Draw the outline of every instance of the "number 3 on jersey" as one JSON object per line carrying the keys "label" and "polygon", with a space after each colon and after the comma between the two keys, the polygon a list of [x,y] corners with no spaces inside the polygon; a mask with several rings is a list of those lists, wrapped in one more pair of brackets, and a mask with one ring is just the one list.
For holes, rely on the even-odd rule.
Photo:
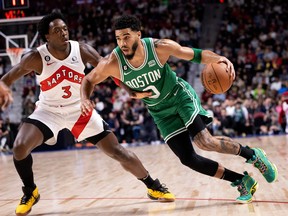
{"label": "number 3 on jersey", "polygon": [[62,98],[66,98],[64,99],[70,98],[72,94],[70,90],[71,86],[63,86],[62,89],[64,91],[64,95],[63,93]]}

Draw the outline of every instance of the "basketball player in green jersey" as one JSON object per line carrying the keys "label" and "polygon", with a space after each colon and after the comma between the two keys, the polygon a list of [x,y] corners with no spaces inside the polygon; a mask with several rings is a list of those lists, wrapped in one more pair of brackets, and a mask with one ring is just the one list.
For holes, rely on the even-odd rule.
{"label": "basketball player in green jersey", "polygon": [[[180,160],[182,164],[194,170],[203,174],[230,181],[232,186],[236,187],[241,194],[236,200],[241,203],[247,203],[252,201],[252,196],[257,189],[258,183],[245,171],[243,175],[223,167],[220,163],[198,155],[193,148],[193,144],[197,145],[200,149],[241,156],[246,159],[246,162],[252,164],[259,169],[265,179],[269,182],[274,182],[277,177],[277,167],[268,160],[263,150],[259,148],[254,148],[244,147],[237,142],[227,137],[213,137],[206,128],[207,124],[211,123],[212,118],[207,111],[202,108],[199,98],[192,87],[185,81],[177,76],[171,69],[167,62],[170,56],[172,56],[189,61],[206,64],[214,62],[219,63],[225,63],[227,66],[227,72],[234,79],[235,75],[233,64],[226,58],[210,51],[180,46],[177,42],[167,39],[159,39],[145,38],[141,39],[140,22],[136,17],[129,15],[124,15],[117,19],[114,24],[115,34],[118,46],[110,55],[102,59],[96,68],[93,69],[89,75],[84,78],[81,87],[81,104],[82,114],[86,115],[93,109],[93,105],[89,99],[95,85],[110,77],[121,81],[120,85],[126,89],[133,98],[138,98],[143,100],[159,129],[165,141]],[[190,137],[192,137],[193,143],[191,141]]]}

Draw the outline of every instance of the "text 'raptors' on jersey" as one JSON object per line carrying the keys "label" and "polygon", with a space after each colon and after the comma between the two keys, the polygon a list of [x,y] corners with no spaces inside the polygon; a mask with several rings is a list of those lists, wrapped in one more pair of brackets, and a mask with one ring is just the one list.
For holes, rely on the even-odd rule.
{"label": "text 'raptors' on jersey", "polygon": [[40,85],[41,91],[39,98],[39,104],[45,100],[46,105],[56,106],[60,104],[64,106],[70,104],[74,103],[79,101],[80,94],[79,87],[85,74],[84,73],[85,66],[82,61],[80,52],[79,43],[75,41],[69,41],[71,47],[71,51],[69,55],[66,59],[62,60],[56,59],[49,51],[45,44],[37,48],[41,56],[43,64],[43,73],[37,75],[37,79]]}

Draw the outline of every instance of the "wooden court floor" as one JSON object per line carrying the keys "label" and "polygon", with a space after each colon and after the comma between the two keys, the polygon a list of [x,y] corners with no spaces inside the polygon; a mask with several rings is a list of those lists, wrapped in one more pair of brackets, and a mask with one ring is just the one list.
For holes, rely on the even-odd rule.
{"label": "wooden court floor", "polygon": [[[227,216],[283,216],[288,214],[288,136],[265,136],[261,137],[237,139],[240,143],[248,144],[252,147],[262,147],[266,152],[271,160],[277,165],[279,173],[278,180],[271,184],[267,183],[258,170],[254,168],[249,164],[245,163],[245,159],[231,155],[225,155],[214,152],[205,152],[197,149],[198,153],[222,163],[226,167],[238,172],[248,171],[259,182],[259,188],[255,194],[251,204],[237,204],[234,200],[239,194],[236,188],[232,188],[229,182],[202,175],[181,165],[179,161],[165,144],[159,145],[150,145],[138,147],[128,147],[137,154],[151,174],[152,178],[159,178],[161,182],[165,183],[178,199],[172,203],[161,203],[149,200],[146,196],[146,187],[129,173],[123,170],[119,164],[105,155],[100,150],[94,149],[58,151],[33,153],[35,178],[41,195],[40,201],[34,206],[30,216],[60,216],[64,215],[79,216],[127,216],[131,215],[144,216],[208,216],[212,215]],[[14,168],[11,155],[0,154],[0,198],[1,216],[9,216],[14,215],[14,210],[22,194],[21,188],[22,184]]]}

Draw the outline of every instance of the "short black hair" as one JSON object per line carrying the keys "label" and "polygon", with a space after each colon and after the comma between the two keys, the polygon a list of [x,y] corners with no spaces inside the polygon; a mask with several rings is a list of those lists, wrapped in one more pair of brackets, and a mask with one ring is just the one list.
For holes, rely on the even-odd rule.
{"label": "short black hair", "polygon": [[114,21],[113,30],[118,30],[122,29],[129,28],[133,31],[140,31],[141,29],[141,23],[139,19],[135,16],[131,15],[122,15],[122,16],[118,18]]}
{"label": "short black hair", "polygon": [[64,21],[66,24],[66,20],[63,14],[58,12],[52,12],[52,13],[47,15],[42,18],[38,24],[38,31],[41,38],[44,42],[47,42],[45,35],[49,33],[49,26],[50,22],[51,22],[56,19],[60,19]]}

